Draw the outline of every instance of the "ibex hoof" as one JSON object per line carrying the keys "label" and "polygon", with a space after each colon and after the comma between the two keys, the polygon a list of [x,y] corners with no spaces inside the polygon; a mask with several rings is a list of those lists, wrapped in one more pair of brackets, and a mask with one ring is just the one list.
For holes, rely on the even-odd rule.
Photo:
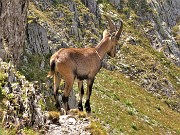
{"label": "ibex hoof", "polygon": [[89,113],[91,112],[90,101],[88,99],[85,104],[86,112]]}
{"label": "ibex hoof", "polygon": [[86,107],[86,112],[89,113],[91,112],[91,107]]}
{"label": "ibex hoof", "polygon": [[60,107],[59,101],[58,103],[57,101],[55,105],[58,110]]}
{"label": "ibex hoof", "polygon": [[78,103],[78,107],[79,111],[83,111],[83,108],[82,103]]}

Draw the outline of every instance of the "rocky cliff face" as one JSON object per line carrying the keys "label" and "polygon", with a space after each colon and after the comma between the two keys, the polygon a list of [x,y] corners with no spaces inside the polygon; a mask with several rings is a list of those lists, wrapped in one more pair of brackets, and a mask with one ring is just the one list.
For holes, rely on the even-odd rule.
{"label": "rocky cliff face", "polygon": [[[100,34],[98,29],[99,27],[99,14],[96,12],[89,13],[89,9],[85,7],[85,5],[92,8],[91,11],[98,9],[96,1],[92,2],[88,2],[84,1],[84,4],[78,1],[71,0],[69,1],[57,1],[59,2],[51,1],[43,1],[45,0],[38,1],[34,0],[30,2],[28,14],[28,19],[27,34],[25,52],[24,56],[22,58],[22,66],[21,71],[26,74],[29,73],[26,71],[32,70],[31,63],[29,67],[23,66],[23,64],[28,65],[28,61],[34,59],[30,56],[36,56],[36,60],[40,61],[36,65],[32,65],[32,67],[37,67],[37,68],[41,65],[42,72],[47,71],[47,65],[49,65],[49,61],[50,55],[61,48],[72,47],[81,47],[94,46],[98,43],[99,37],[103,36]],[[43,72],[39,74],[44,74]],[[29,77],[32,78],[34,77]]]}
{"label": "rocky cliff face", "polygon": [[147,28],[146,30],[147,34],[151,41],[152,45],[152,47],[159,51],[163,51],[167,57],[173,61],[176,65],[180,66],[180,48],[177,42],[173,36],[172,31],[172,27],[176,25],[178,22],[180,18],[180,11],[179,7],[180,5],[180,1],[176,0],[169,0],[161,1],[151,0],[149,4],[150,8],[153,9],[154,13],[143,17],[145,20],[149,20],[151,23],[153,28],[148,30]]}
{"label": "rocky cliff face", "polygon": [[1,101],[3,97],[3,101],[1,105],[4,107],[3,110],[4,111],[0,110],[2,122],[6,128],[8,128],[12,126],[19,130],[25,127],[25,126],[29,126],[29,127],[34,125],[39,126],[45,125],[44,112],[42,111],[42,107],[40,103],[44,103],[43,97],[39,90],[41,89],[39,86],[38,82],[35,83],[27,81],[24,76],[19,74],[12,65],[12,63],[7,64],[0,59],[0,67],[1,74],[3,74],[6,83],[4,84],[1,79],[2,86],[1,93]]}
{"label": "rocky cliff face", "polygon": [[50,47],[49,49],[47,34],[46,29],[39,24],[35,22],[31,22],[33,23],[28,24],[27,29],[27,45],[26,47],[27,51],[31,53],[32,54],[36,54],[34,53],[41,55],[49,54],[50,52]]}
{"label": "rocky cliff face", "polygon": [[26,33],[25,35],[26,29],[25,31],[26,27],[27,21],[26,23],[28,2],[27,0],[12,0],[14,1],[7,0],[3,0],[0,2],[1,8],[0,7],[1,25],[1,43],[3,47],[8,55],[14,62],[15,63],[17,62],[18,64],[21,54],[22,56],[24,41],[25,43],[25,39]]}
{"label": "rocky cliff face", "polygon": [[97,8],[98,5],[96,0],[89,1],[87,0],[81,0],[84,5],[88,8],[89,8],[90,12],[95,14],[96,16],[98,13],[98,6]]}
{"label": "rocky cliff face", "polygon": [[110,3],[119,8],[121,7],[119,7],[121,3],[121,0],[110,0]]}
{"label": "rocky cliff face", "polygon": [[[145,25],[143,29],[146,35],[149,39],[151,42],[151,46],[156,50],[164,52],[165,55],[171,60],[179,66],[180,64],[180,53],[179,44],[177,40],[172,34],[173,33],[172,28],[174,26],[178,23],[180,16],[179,5],[179,1],[174,1],[168,0],[161,2],[162,1],[150,0],[152,1],[144,2],[147,6],[148,7],[146,8],[151,10],[151,12],[142,10],[137,11],[137,14],[141,19],[140,23],[144,23],[147,22],[149,26]],[[80,13],[78,8],[79,8],[74,1],[64,1],[59,3],[62,3],[68,8],[71,13],[74,13],[74,15],[71,15],[67,18],[71,18],[70,22],[71,26],[70,30],[60,29],[71,36],[71,35],[76,37],[75,38],[79,41],[82,46],[86,46],[86,42],[98,43],[97,42],[97,38],[86,41],[87,39],[84,40],[84,34],[88,34],[87,31],[89,26],[83,25],[83,21],[92,26],[91,30],[89,29],[91,33],[96,35],[98,38],[100,37],[98,32],[96,29],[100,27],[98,26],[101,21],[100,19],[99,21],[101,15],[100,10],[96,1],[93,1],[89,2],[85,0],[82,0],[82,3],[88,8],[91,13],[93,13],[96,17],[91,19],[91,17],[86,14],[84,14]],[[68,46],[73,46],[77,44],[72,40],[68,40],[68,35],[65,36],[61,35],[55,35],[56,39],[49,39],[51,40],[53,44],[59,40],[58,47],[60,43],[62,45],[66,44],[65,46],[67,46],[67,40],[69,42]],[[48,7],[52,7],[53,1],[34,1],[34,2],[40,9],[44,10],[48,10],[47,6]],[[111,0],[110,2],[119,9],[123,5],[124,1],[115,0]],[[55,11],[55,13],[52,17],[62,18],[67,15],[66,13]],[[62,32],[58,32],[59,27],[57,30],[52,33],[56,34],[56,33],[60,34]],[[67,21],[63,23],[58,22],[61,24],[65,24],[68,28]],[[135,3],[137,7],[141,5],[137,3],[136,3]],[[49,37],[52,37],[52,34],[49,34]],[[45,27],[47,26],[43,25],[41,26]],[[91,21],[92,23],[93,24],[89,24]],[[59,47],[55,49],[56,51]],[[80,19],[81,17],[82,15],[82,19]],[[54,48],[54,44],[52,47]],[[85,29],[87,30],[82,30]],[[46,43],[45,46],[47,45]]]}

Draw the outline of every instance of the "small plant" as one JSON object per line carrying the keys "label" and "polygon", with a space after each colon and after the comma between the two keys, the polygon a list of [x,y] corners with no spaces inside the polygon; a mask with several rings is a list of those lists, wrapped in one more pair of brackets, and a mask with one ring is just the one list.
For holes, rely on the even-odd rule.
{"label": "small plant", "polygon": [[87,115],[87,113],[83,111],[84,112],[79,111],[78,113],[78,117],[81,118],[85,118]]}
{"label": "small plant", "polygon": [[107,3],[107,0],[97,0],[98,3]]}
{"label": "small plant", "polygon": [[126,105],[132,107],[132,103],[133,104],[130,100],[126,100],[125,103]]}
{"label": "small plant", "polygon": [[119,96],[117,94],[113,93],[112,96],[113,99],[116,100],[120,100]]}
{"label": "small plant", "polygon": [[173,36],[176,36],[178,31],[179,31],[179,26],[177,25],[175,25],[172,30]]}
{"label": "small plant", "polygon": [[53,5],[56,6],[60,3],[59,0],[53,0]]}
{"label": "small plant", "polygon": [[2,87],[0,82],[0,101],[1,101],[3,97],[2,92]]}
{"label": "small plant", "polygon": [[7,97],[9,100],[14,98],[14,94],[12,93],[11,93],[7,95]]}
{"label": "small plant", "polygon": [[136,124],[134,123],[132,123],[131,127],[135,130],[137,131],[138,129]]}
{"label": "small plant", "polygon": [[48,112],[49,117],[48,115],[48,118],[50,120],[54,122],[52,123],[56,123],[59,119],[60,113],[55,111],[52,111]]}
{"label": "small plant", "polygon": [[23,133],[27,135],[38,135],[40,134],[36,132],[32,129],[26,128],[26,126],[23,130]]}
{"label": "small plant", "polygon": [[40,107],[41,105],[42,110],[45,110],[46,108],[46,104],[45,106],[44,99],[42,97],[39,101]]}
{"label": "small plant", "polygon": [[0,128],[0,135],[10,135],[7,130],[6,130],[1,127]]}
{"label": "small plant", "polygon": [[94,135],[106,135],[106,133],[102,127],[98,122],[91,122],[90,126],[86,128],[86,130],[90,130],[91,134]]}
{"label": "small plant", "polygon": [[133,110],[128,110],[128,114],[130,115],[134,115],[134,114]]}
{"label": "small plant", "polygon": [[128,17],[130,14],[130,9],[128,7],[124,7],[123,9],[123,13],[127,15]]}
{"label": "small plant", "polygon": [[80,118],[85,118],[87,115],[87,113],[83,111],[79,111],[79,109],[71,109],[69,112],[69,114],[76,116]]}
{"label": "small plant", "polygon": [[2,73],[0,73],[0,81],[3,81],[5,79],[5,75]]}

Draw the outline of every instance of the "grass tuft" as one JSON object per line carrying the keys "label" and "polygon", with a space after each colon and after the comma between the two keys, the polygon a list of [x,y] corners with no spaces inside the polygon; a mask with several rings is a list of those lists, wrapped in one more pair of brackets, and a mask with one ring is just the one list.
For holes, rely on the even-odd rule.
{"label": "grass tuft", "polygon": [[87,128],[85,129],[90,131],[92,135],[106,135],[106,132],[98,122],[91,122],[90,126],[86,127]]}
{"label": "grass tuft", "polygon": [[55,111],[49,111],[48,114],[48,116],[49,114],[48,119],[53,121],[53,123],[56,123],[59,119],[60,113]]}

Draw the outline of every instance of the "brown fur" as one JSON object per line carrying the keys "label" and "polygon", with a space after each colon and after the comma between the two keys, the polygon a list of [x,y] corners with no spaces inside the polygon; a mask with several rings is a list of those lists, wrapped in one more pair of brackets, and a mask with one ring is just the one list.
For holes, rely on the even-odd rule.
{"label": "brown fur", "polygon": [[[120,36],[122,29],[122,25],[119,30],[115,33],[114,34],[110,33],[108,33],[106,29],[103,33],[103,38],[99,44],[94,48],[67,48],[61,49],[52,55],[51,59],[50,60],[51,70],[48,75],[48,77],[50,77],[54,76],[54,95],[57,103],[57,90],[58,90],[61,78],[65,81],[65,86],[63,98],[64,108],[67,112],[68,108],[67,101],[75,79],[76,77],[79,81],[79,87],[82,93],[83,89],[83,80],[87,80],[87,87],[88,87],[86,100],[87,100],[85,105],[86,107],[86,111],[89,110],[90,112],[90,104],[89,102],[92,89],[92,86],[96,75],[99,71],[101,67],[101,63],[106,53],[113,57],[115,56],[115,48],[119,38],[119,37],[116,36]],[[82,105],[82,96],[80,93],[81,97],[80,101]]]}

